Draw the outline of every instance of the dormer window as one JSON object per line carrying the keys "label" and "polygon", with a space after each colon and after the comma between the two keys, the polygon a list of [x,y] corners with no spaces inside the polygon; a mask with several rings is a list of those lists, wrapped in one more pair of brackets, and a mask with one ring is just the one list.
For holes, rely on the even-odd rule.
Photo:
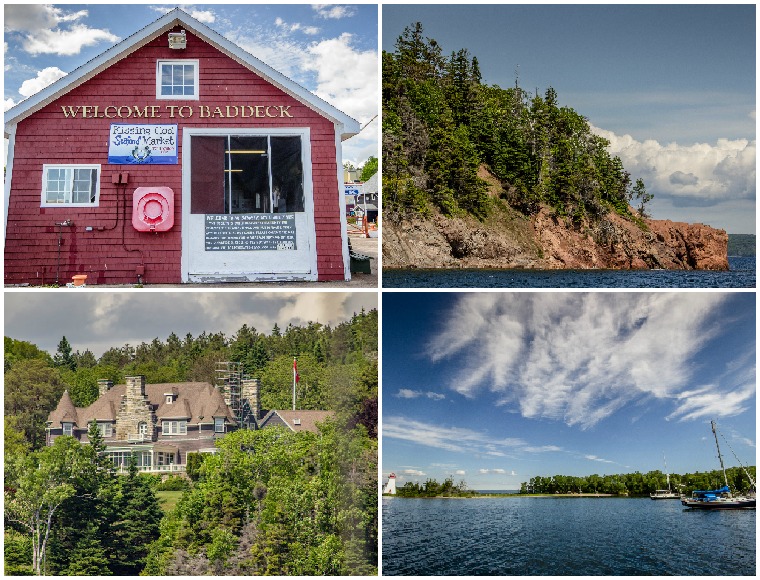
{"label": "dormer window", "polygon": [[221,432],[221,433],[225,432],[225,421],[224,417],[215,417],[214,420],[214,431],[218,433]]}
{"label": "dormer window", "polygon": [[166,404],[172,404],[173,402],[173,395],[171,394],[167,394],[166,397]]}
{"label": "dormer window", "polygon": [[73,423],[69,422],[63,422],[62,425],[63,435],[73,436]]}
{"label": "dormer window", "polygon": [[105,438],[112,437],[113,435],[113,424],[109,422],[110,423],[98,423],[97,426],[101,436]]}
{"label": "dormer window", "polygon": [[195,100],[199,100],[199,61],[195,59],[184,59],[182,60],[158,60],[156,76],[156,99]]}

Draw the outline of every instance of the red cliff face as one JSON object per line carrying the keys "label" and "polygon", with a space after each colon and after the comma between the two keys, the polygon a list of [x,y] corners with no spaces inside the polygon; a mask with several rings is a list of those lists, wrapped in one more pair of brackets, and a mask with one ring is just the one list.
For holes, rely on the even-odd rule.
{"label": "red cliff face", "polygon": [[644,220],[645,228],[611,213],[593,227],[571,229],[561,220],[552,215],[551,211],[544,208],[533,218],[533,227],[537,240],[543,249],[548,268],[584,269],[588,268],[627,269],[650,269],[654,268],[688,270],[696,269],[709,270],[728,270],[727,250],[728,236],[726,232],[700,224],[690,224],[665,220]]}
{"label": "red cliff face", "polygon": [[473,218],[445,218],[437,213],[433,218],[396,221],[388,218],[383,224],[383,267],[388,268],[499,268],[559,269],[633,269],[728,270],[727,249],[728,237],[725,231],[700,224],[691,224],[660,220],[645,220],[642,227],[615,214],[609,214],[597,224],[572,227],[545,207],[530,219],[511,217],[507,219],[480,222]]}

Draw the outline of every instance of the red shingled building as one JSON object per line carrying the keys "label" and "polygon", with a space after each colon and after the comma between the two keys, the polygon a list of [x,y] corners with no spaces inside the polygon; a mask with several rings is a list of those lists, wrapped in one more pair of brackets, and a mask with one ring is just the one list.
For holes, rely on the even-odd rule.
{"label": "red shingled building", "polygon": [[6,186],[5,284],[67,284],[76,275],[87,275],[87,284],[171,283],[270,280],[338,280],[351,278],[344,212],[341,142],[359,132],[358,123],[177,8],[6,113],[5,134],[9,141]]}

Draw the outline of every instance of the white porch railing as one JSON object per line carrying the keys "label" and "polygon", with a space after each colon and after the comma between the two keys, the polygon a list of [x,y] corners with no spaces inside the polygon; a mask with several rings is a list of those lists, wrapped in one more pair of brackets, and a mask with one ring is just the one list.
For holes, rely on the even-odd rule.
{"label": "white porch railing", "polygon": [[[138,472],[145,473],[167,473],[186,472],[186,465],[170,464],[172,465],[143,466],[138,466]],[[121,473],[127,473],[128,469],[127,466],[122,466],[117,470]]]}

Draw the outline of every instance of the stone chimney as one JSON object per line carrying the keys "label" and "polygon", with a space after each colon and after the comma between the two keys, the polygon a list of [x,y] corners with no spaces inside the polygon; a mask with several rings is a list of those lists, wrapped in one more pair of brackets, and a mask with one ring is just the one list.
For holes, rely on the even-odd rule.
{"label": "stone chimney", "polygon": [[113,381],[106,379],[98,379],[99,398],[103,396],[113,387]]}
{"label": "stone chimney", "polygon": [[145,423],[151,440],[156,422],[151,406],[145,393],[145,377],[140,375],[135,377],[125,377],[126,385],[125,394],[122,398],[116,421],[117,440],[136,440],[139,433],[140,423]]}
{"label": "stone chimney", "polygon": [[261,414],[260,393],[260,383],[259,379],[244,379],[242,383],[241,395],[243,400],[248,400],[251,409],[256,419],[258,420]]}
{"label": "stone chimney", "polygon": [[125,377],[126,383],[126,395],[127,399],[133,398],[137,399],[137,398],[141,399],[145,397],[145,385],[146,383],[145,376],[136,376],[134,377]]}

